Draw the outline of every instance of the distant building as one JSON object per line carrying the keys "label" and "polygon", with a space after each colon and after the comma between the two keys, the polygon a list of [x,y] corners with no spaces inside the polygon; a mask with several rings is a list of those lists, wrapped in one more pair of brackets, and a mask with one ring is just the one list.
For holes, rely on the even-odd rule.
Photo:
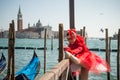
{"label": "distant building", "polygon": [[3,31],[4,30],[0,29],[0,38],[3,38]]}
{"label": "distant building", "polygon": [[39,19],[37,23],[36,24],[37,29],[38,28],[42,27],[42,24]]}
{"label": "distant building", "polygon": [[51,38],[52,34],[52,27],[48,25],[49,26],[43,26],[41,22],[40,23],[40,18],[36,24],[35,25],[34,23],[32,27],[29,22],[28,27],[29,28],[23,29],[23,23],[22,14],[19,6],[19,9],[17,19],[17,27],[16,38],[44,38],[44,32],[46,28],[47,30],[47,38]]}
{"label": "distant building", "polygon": [[45,30],[46,29],[47,30],[46,33],[47,38],[51,38],[53,35],[52,31],[52,27],[48,25],[49,26],[43,26],[44,30],[42,31],[41,32],[41,38],[44,38]]}
{"label": "distant building", "polygon": [[16,32],[16,37],[19,38],[35,38],[35,39],[39,38],[39,34],[37,32],[27,31],[23,31],[19,32]]}
{"label": "distant building", "polygon": [[19,6],[19,10],[17,16],[17,31],[22,31],[23,29],[23,22],[22,15],[20,7]]}
{"label": "distant building", "polygon": [[3,32],[2,33],[2,38],[8,38],[9,31],[5,31]]}

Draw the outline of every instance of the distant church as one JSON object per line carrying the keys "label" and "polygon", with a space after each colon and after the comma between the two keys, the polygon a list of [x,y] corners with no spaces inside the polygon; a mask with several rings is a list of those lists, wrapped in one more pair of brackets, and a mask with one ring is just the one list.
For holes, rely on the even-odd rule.
{"label": "distant church", "polygon": [[22,14],[19,6],[19,10],[17,16],[17,31],[21,31],[23,28],[23,23]]}
{"label": "distant church", "polygon": [[38,22],[35,24],[34,24],[31,26],[29,22],[28,27],[29,28],[23,29],[23,20],[21,10],[19,6],[19,10],[17,16],[17,27],[16,38],[44,38],[44,33],[46,28],[47,29],[47,33],[45,34],[47,34],[47,38],[51,38],[53,35],[52,31],[52,27],[48,25],[47,26],[43,26],[41,22],[40,21],[39,19]]}

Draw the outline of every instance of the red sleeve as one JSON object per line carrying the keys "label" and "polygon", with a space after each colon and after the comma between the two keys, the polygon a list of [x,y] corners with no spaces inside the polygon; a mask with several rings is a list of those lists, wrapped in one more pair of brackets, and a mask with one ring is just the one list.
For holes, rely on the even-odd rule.
{"label": "red sleeve", "polygon": [[77,48],[69,51],[74,55],[79,54],[81,51],[82,53],[83,48],[81,47],[79,47]]}
{"label": "red sleeve", "polygon": [[83,48],[81,47],[79,47],[75,49],[71,49],[69,48],[65,50],[69,52],[74,55],[75,55],[81,52],[82,52]]}

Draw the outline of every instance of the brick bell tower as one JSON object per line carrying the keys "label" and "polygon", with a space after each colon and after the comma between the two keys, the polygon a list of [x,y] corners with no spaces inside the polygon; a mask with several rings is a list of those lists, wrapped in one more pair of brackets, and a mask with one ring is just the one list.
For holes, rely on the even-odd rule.
{"label": "brick bell tower", "polygon": [[19,5],[19,10],[17,16],[17,31],[22,31],[23,27],[23,22],[21,10],[20,11],[20,7]]}

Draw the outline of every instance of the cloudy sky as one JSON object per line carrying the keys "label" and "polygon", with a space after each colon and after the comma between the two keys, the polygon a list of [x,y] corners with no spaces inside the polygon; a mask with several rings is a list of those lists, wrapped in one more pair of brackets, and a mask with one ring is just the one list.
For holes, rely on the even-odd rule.
{"label": "cloudy sky", "polygon": [[[38,21],[40,18],[41,23],[45,26],[46,25],[51,25],[53,30],[58,30],[58,25],[61,23],[63,23],[64,27],[64,29],[69,29],[69,0],[0,0],[0,29],[4,30],[8,30],[9,26],[9,24],[13,19],[15,22],[15,26],[17,23],[17,15],[19,7],[20,4],[20,6],[23,17],[23,28],[27,28],[28,27],[28,23],[30,23],[30,25],[32,25]],[[106,29],[104,28],[108,28],[109,36],[111,36],[116,32],[118,32],[118,30],[120,27],[120,0],[74,0],[75,4],[75,28],[78,30],[82,29],[84,25],[85,27],[86,25],[86,30],[89,37],[104,37],[105,33],[102,33],[100,30],[101,28]],[[16,29],[17,31],[17,27],[16,25]]]}

